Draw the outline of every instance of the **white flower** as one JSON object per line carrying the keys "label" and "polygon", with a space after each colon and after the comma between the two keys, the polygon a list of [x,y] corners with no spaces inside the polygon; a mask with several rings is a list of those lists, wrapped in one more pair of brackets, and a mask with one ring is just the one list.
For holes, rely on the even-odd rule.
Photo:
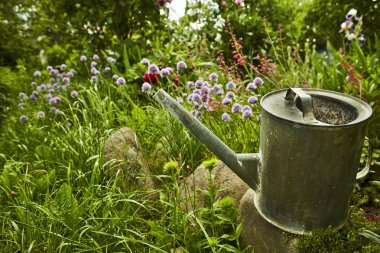
{"label": "white flower", "polygon": [[355,9],[350,9],[346,16],[346,19],[351,19],[351,18],[356,16],[357,14],[357,10]]}

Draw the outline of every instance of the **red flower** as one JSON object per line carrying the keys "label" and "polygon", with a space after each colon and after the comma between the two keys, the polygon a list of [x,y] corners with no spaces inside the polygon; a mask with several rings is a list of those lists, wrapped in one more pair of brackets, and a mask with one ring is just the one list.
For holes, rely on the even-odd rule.
{"label": "red flower", "polygon": [[146,72],[145,74],[144,72],[144,78],[143,76],[144,81],[152,84],[156,86],[157,86],[158,82],[158,79],[159,75],[157,74],[150,73],[152,74],[150,74]]}

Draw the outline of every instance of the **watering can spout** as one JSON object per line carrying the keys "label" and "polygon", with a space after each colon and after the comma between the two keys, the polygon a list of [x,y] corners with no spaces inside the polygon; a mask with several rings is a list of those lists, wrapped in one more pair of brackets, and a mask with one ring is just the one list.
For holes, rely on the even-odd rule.
{"label": "watering can spout", "polygon": [[237,154],[224,143],[190,113],[168,94],[163,90],[161,89],[152,97],[157,101],[167,110],[181,122],[184,126],[188,128],[190,132],[198,138],[201,142],[207,146],[209,150],[215,154],[225,164],[246,183],[254,190],[257,190],[258,186],[258,168],[260,163],[259,154],[255,153],[249,154]]}

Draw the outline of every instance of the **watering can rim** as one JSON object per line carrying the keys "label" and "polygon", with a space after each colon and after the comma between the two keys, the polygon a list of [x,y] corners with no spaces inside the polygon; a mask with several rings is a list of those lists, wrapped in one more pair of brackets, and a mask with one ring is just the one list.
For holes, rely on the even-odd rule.
{"label": "watering can rim", "polygon": [[269,97],[278,96],[278,100],[285,98],[287,92],[291,89],[296,89],[294,88],[290,88],[286,89],[282,89],[270,92],[266,94],[260,99],[260,103],[262,110],[271,116],[286,121],[293,123],[293,124],[306,125],[310,127],[317,127],[338,128],[351,127],[368,121],[372,114],[372,109],[370,105],[364,101],[358,98],[342,93],[334,91],[321,89],[309,88],[295,88],[298,90],[312,96],[319,97],[324,97],[335,100],[352,107],[355,109],[358,115],[356,119],[348,123],[336,125],[330,124],[315,120],[313,122],[302,119],[302,113],[300,110],[300,116],[298,118],[286,117],[290,115],[286,115],[278,113],[267,105],[266,101]]}

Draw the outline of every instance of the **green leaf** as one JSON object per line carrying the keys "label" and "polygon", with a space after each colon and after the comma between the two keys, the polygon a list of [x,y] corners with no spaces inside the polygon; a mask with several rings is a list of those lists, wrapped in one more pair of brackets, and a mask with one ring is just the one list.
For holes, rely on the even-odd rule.
{"label": "green leaf", "polygon": [[362,229],[358,231],[358,235],[359,234],[365,237],[370,240],[370,241],[379,245],[380,245],[380,235],[377,234],[369,230]]}
{"label": "green leaf", "polygon": [[35,148],[35,150],[36,154],[41,158],[48,160],[50,160],[50,159],[53,155],[53,154],[49,147],[45,145],[40,145]]}

